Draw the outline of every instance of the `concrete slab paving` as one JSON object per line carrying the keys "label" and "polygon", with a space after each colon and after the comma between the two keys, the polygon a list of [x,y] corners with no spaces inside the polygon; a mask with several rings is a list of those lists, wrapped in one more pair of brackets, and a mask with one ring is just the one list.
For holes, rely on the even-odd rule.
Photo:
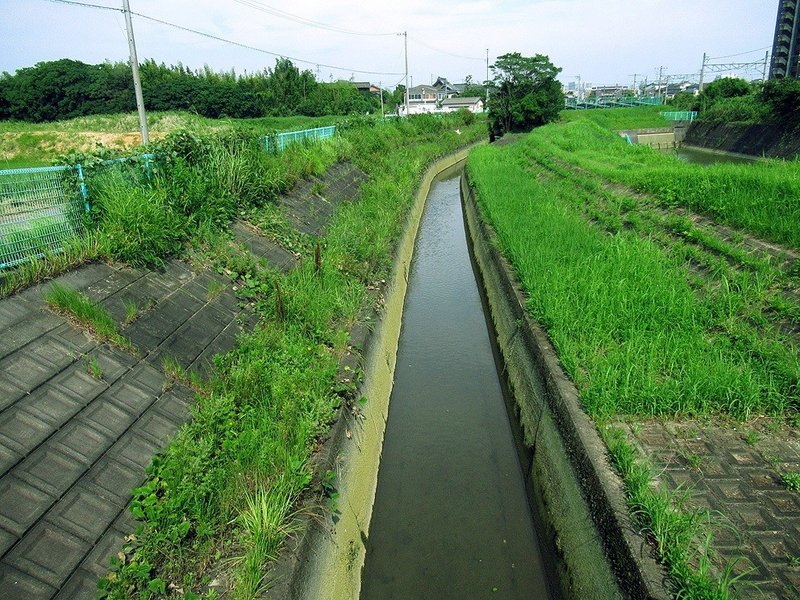
{"label": "concrete slab paving", "polygon": [[[89,264],[0,301],[0,599],[92,598],[99,578],[107,573],[110,559],[137,525],[128,511],[132,489],[142,484],[153,455],[165,447],[190,415],[194,392],[164,375],[163,362],[167,356],[202,375],[213,371],[214,356],[232,350],[242,329],[252,330],[258,319],[241,307],[230,282],[210,270],[195,270],[183,261],[170,260],[158,272],[100,263]],[[48,310],[43,297],[54,283],[80,291],[109,311],[123,333],[137,347],[134,354],[94,339],[85,330]],[[303,192],[284,204],[310,231],[321,232],[336,204],[355,198],[364,174],[353,167],[337,167],[335,178],[314,195],[311,181],[300,188]],[[282,272],[294,267],[298,258],[271,240],[263,239],[254,228],[239,223],[234,229],[254,255]]]}

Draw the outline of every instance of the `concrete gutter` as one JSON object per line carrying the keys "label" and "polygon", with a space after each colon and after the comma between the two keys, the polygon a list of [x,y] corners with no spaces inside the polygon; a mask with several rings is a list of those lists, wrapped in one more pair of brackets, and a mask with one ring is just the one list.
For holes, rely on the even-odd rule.
{"label": "concrete gutter", "polygon": [[[320,494],[306,499],[296,526],[297,531],[289,540],[270,573],[269,589],[264,596],[270,598],[339,600],[359,598],[366,543],[377,484],[378,472],[393,380],[407,284],[416,237],[425,203],[435,176],[465,160],[472,146],[437,161],[427,170],[417,191],[404,234],[397,249],[392,278],[383,289],[384,307],[380,315],[369,315],[351,331],[350,345],[354,348],[340,362],[340,380],[354,379],[362,369],[364,378],[356,394],[344,403],[328,437],[314,458],[315,482],[321,482],[329,470],[336,473],[335,486],[338,497],[334,504]],[[362,396],[368,399],[363,407],[354,400]]]}
{"label": "concrete gutter", "polygon": [[582,410],[577,390],[564,372],[546,334],[527,314],[525,297],[511,266],[501,253],[495,232],[481,216],[474,192],[466,176],[462,178],[462,200],[473,255],[494,326],[505,374],[529,459],[524,468],[542,539],[551,546],[558,557],[557,569],[565,598],[641,598],[664,599],[672,597],[666,586],[666,573],[656,562],[646,541],[634,528],[625,500],[622,482],[608,464],[606,447],[591,420]]}

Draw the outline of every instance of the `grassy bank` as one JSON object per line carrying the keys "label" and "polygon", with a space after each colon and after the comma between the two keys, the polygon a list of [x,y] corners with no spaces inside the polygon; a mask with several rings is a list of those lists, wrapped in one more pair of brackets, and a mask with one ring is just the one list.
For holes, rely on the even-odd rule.
{"label": "grassy bank", "polygon": [[[604,426],[624,416],[721,416],[745,419],[765,413],[796,421],[800,404],[800,357],[796,340],[783,332],[786,322],[798,323],[800,305],[783,293],[796,287],[796,274],[784,270],[780,261],[747,252],[712,229],[668,210],[672,204],[684,204],[682,191],[692,194],[705,185],[714,185],[713,201],[725,207],[736,204],[739,190],[724,183],[732,178],[750,181],[751,204],[739,208],[741,215],[761,215],[775,188],[794,185],[777,176],[759,179],[761,165],[750,175],[744,167],[722,171],[679,163],[673,157],[630,146],[592,122],[584,121],[536,129],[529,137],[507,148],[481,147],[469,159],[468,170],[477,190],[481,210],[497,231],[505,254],[510,258],[528,296],[528,310],[545,327],[571,380],[576,384],[585,407],[603,431],[618,468],[625,476],[632,510],[642,521],[675,579],[675,589],[689,598],[728,598],[732,572],[714,563],[700,515],[682,511],[678,498],[652,488],[649,471],[635,461],[631,449]],[[641,197],[618,183],[640,182],[640,190],[658,170],[684,175],[671,201]],[[778,173],[780,164],[765,167]]]}
{"label": "grassy bank", "polygon": [[[31,123],[15,121],[0,121],[0,169],[30,167],[51,165],[64,155],[77,152],[90,153],[101,147],[121,153],[135,153],[141,142],[138,118],[136,112],[112,115],[97,115],[50,123]],[[161,140],[169,133],[181,129],[190,129],[200,132],[224,131],[238,129],[254,134],[265,134],[272,131],[291,131],[329,125],[342,121],[345,117],[269,117],[249,119],[209,119],[189,112],[148,112],[148,123],[151,140]]]}
{"label": "grassy bank", "polygon": [[760,161],[755,164],[716,164],[700,169],[673,156],[662,154],[643,146],[629,145],[617,135],[589,121],[584,119],[533,137],[530,142],[531,151],[538,156],[546,156],[578,167],[592,174],[651,195],[665,206],[682,206],[711,216],[717,221],[750,232],[770,241],[800,249],[800,173],[800,161]]}
{"label": "grassy bank", "polygon": [[[146,197],[160,193],[189,232],[185,237],[201,258],[235,275],[238,286],[255,307],[261,322],[219,365],[221,371],[199,391],[191,422],[183,427],[170,447],[150,466],[148,482],[135,493],[132,511],[144,523],[135,537],[128,541],[114,571],[102,584],[107,596],[117,598],[199,594],[213,576],[229,581],[231,598],[252,598],[269,583],[267,565],[292,527],[292,514],[300,494],[312,483],[309,458],[343,401],[352,399],[352,389],[340,389],[336,376],[339,357],[346,347],[347,331],[361,308],[372,299],[370,287],[388,274],[393,249],[403,229],[406,215],[422,172],[430,161],[484,135],[485,123],[468,126],[453,119],[420,118],[378,126],[371,123],[352,127],[331,144],[313,145],[271,158],[293,167],[287,171],[273,171],[264,195],[235,202],[235,212],[246,211],[254,220],[275,218],[269,195],[288,177],[322,170],[335,160],[351,159],[370,175],[358,202],[341,204],[320,241],[320,260],[314,259],[314,240],[299,240],[303,256],[300,266],[285,276],[263,268],[230,249],[206,203],[175,203],[175,196],[193,176],[173,170],[171,181],[165,173],[135,193]],[[119,192],[111,184],[99,191],[111,205]],[[232,185],[231,163],[227,160],[219,178]],[[172,186],[172,192],[159,192],[160,186]],[[333,480],[321,485],[332,492]],[[156,255],[158,244],[148,243]],[[208,155],[199,164],[208,164]]]}
{"label": "grassy bank", "polygon": [[609,109],[565,110],[561,112],[560,119],[563,122],[590,121],[605,129],[612,130],[654,128],[662,128],[671,126],[671,123],[661,116],[661,112],[672,110],[669,106],[655,106],[624,107]]}

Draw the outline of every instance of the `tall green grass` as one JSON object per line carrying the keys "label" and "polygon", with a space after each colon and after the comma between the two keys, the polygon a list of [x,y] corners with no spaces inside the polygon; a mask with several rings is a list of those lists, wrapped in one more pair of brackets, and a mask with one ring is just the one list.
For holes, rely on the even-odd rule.
{"label": "tall green grass", "polygon": [[550,156],[604,178],[652,195],[666,206],[683,206],[711,216],[721,223],[743,229],[767,240],[800,249],[800,166],[800,161],[767,160],[749,164],[717,164],[706,166],[687,163],[670,154],[661,153],[644,146],[630,145],[617,135],[586,119],[561,126],[550,126],[537,130],[525,142],[531,154]]}
{"label": "tall green grass", "polygon": [[641,106],[635,107],[606,108],[581,110],[565,110],[560,113],[560,121],[565,122],[590,121],[605,129],[612,130],[653,128],[661,128],[670,127],[671,123],[662,117],[660,113],[671,109],[665,106]]}
{"label": "tall green grass", "polygon": [[[620,431],[608,430],[606,424],[621,417],[724,415],[742,419],[765,413],[790,417],[800,410],[800,363],[797,348],[761,322],[749,307],[760,302],[775,278],[770,266],[749,257],[750,270],[736,270],[722,257],[710,265],[718,285],[703,284],[701,295],[690,285],[694,278],[686,269],[686,259],[706,257],[670,239],[662,245],[660,226],[690,233],[694,227],[679,219],[645,220],[630,229],[621,225],[623,213],[632,226],[635,212],[626,199],[553,158],[534,135],[508,148],[483,147],[471,153],[467,168],[477,192],[481,212],[495,226],[503,252],[509,257],[528,296],[528,310],[545,327],[586,408],[599,425],[616,467],[623,476],[631,512],[655,545],[672,578],[672,585],[679,598],[733,598],[741,576],[734,575],[734,563],[720,564],[713,551],[709,515],[688,509],[680,492],[665,492],[653,484],[650,468],[640,461]],[[581,138],[570,133],[559,137],[564,162],[568,154],[582,155]],[[707,239],[707,245],[735,259],[736,252]],[[603,139],[605,133],[592,125],[586,133]],[[554,137],[561,134],[543,131],[541,135]]]}
{"label": "tall green grass", "polygon": [[569,181],[537,176],[527,161],[525,144],[504,151],[492,148],[480,148],[469,158],[469,171],[477,187],[482,209],[494,226],[529,295],[529,310],[547,329],[590,414],[602,421],[612,415],[689,415],[724,413],[743,418],[762,413],[780,414],[800,403],[797,386],[800,367],[796,351],[753,352],[760,342],[744,343],[726,317],[737,314],[729,303],[739,301],[737,295],[726,296],[722,305],[704,302],[690,288],[681,256],[665,254],[657,245],[633,232],[623,231],[611,236],[587,222],[574,206],[574,201],[590,195]]}

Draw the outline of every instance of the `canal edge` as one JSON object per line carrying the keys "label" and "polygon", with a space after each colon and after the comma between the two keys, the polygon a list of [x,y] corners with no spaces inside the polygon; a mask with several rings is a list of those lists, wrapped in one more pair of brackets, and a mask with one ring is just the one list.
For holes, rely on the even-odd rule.
{"label": "canal edge", "polygon": [[666,599],[673,596],[668,590],[666,570],[656,562],[649,544],[634,526],[625,499],[622,481],[609,465],[607,450],[592,421],[581,407],[577,389],[564,372],[546,333],[527,315],[525,296],[510,264],[500,251],[496,233],[481,215],[474,192],[465,173],[461,181],[461,196],[470,247],[480,284],[488,306],[515,410],[511,416],[519,421],[531,460],[526,478],[535,480],[532,486],[535,517],[544,527],[545,543],[551,544],[562,559],[558,571],[565,597],[610,597]]}
{"label": "canal edge", "polygon": [[396,358],[411,262],[423,211],[433,182],[440,173],[466,160],[469,153],[479,142],[437,160],[427,168],[417,188],[402,237],[396,249],[391,278],[379,292],[384,301],[380,314],[372,308],[351,331],[349,345],[363,352],[348,352],[340,362],[339,379],[351,377],[360,370],[364,375],[354,398],[364,397],[368,402],[354,410],[350,403],[343,401],[328,436],[313,459],[314,482],[324,481],[328,473],[336,473],[334,485],[337,496],[335,507],[321,505],[319,494],[309,493],[298,511],[299,518],[294,533],[287,541],[268,576],[270,583],[263,597],[298,600],[358,598],[372,508],[377,487],[378,472],[394,377]]}

